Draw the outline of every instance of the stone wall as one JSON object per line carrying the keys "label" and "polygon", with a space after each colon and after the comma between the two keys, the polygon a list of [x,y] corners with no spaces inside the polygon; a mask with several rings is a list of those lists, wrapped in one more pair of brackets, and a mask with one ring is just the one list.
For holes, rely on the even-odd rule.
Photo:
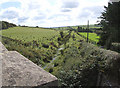
{"label": "stone wall", "polygon": [[29,88],[33,87],[50,86],[58,86],[58,81],[56,77],[49,73],[44,70],[40,67],[35,64],[28,59],[26,58],[22,55],[15,51],[8,51],[0,41],[0,47],[3,47],[1,48],[0,57],[1,55],[0,61],[2,64],[2,68],[0,70],[1,73],[0,74],[2,76],[2,80],[1,79],[2,83],[1,86],[5,87],[10,86],[8,87],[12,86],[11,87],[15,86],[20,87],[24,87],[22,86]]}

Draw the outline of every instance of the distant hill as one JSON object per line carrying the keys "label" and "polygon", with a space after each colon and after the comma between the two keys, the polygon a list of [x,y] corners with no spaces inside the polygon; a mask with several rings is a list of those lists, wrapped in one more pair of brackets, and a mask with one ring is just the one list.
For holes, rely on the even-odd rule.
{"label": "distant hill", "polygon": [[8,29],[10,27],[16,27],[18,25],[11,23],[10,23],[6,21],[1,21],[1,24],[3,25],[0,25],[1,26],[3,27],[0,27],[0,28],[4,29]]}
{"label": "distant hill", "polygon": [[[81,27],[85,29],[87,28],[87,25],[78,25],[74,26],[69,26],[57,27],[52,27],[55,29],[62,29],[60,30],[65,29],[70,29],[68,28],[78,29],[78,27]],[[95,29],[93,28],[97,29],[101,28],[101,25],[94,24],[90,24],[89,27],[90,28]]]}

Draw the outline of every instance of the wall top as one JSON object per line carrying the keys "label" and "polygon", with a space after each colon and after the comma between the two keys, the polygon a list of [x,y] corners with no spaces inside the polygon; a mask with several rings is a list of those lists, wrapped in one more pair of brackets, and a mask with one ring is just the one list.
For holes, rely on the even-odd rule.
{"label": "wall top", "polygon": [[51,74],[47,72],[40,67],[33,63],[33,62],[26,58],[22,55],[15,51],[7,51],[7,50],[1,42],[0,41],[0,46],[2,46],[2,51],[5,51],[3,52],[2,53],[2,86],[27,86],[31,87],[36,86],[41,86],[45,85],[50,86],[56,86],[58,85],[57,81],[58,82],[57,78]]}

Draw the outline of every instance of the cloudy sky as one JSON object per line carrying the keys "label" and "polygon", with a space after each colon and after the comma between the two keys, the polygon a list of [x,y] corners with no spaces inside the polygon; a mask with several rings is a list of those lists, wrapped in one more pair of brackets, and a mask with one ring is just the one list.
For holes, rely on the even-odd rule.
{"label": "cloudy sky", "polygon": [[108,2],[108,0],[0,0],[0,20],[2,20],[14,23],[18,25],[18,24],[23,25],[32,26],[49,27],[67,26],[87,24],[87,20],[90,20],[90,24],[93,24],[97,22],[98,18],[104,10],[104,6],[107,6]]}

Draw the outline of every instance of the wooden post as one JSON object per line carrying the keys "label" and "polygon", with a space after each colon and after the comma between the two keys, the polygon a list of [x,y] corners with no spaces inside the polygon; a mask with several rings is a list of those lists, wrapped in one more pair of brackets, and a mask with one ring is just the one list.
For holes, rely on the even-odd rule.
{"label": "wooden post", "polygon": [[87,43],[89,40],[89,21],[88,19],[87,30]]}

